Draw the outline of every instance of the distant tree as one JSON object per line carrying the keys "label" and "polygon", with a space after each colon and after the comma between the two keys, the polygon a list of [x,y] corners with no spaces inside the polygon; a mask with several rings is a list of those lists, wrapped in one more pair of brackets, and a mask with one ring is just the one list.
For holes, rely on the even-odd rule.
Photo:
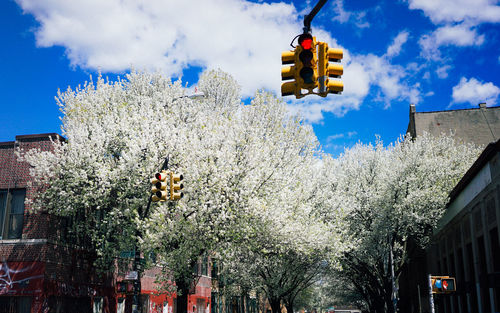
{"label": "distant tree", "polygon": [[246,289],[255,289],[265,294],[273,312],[281,312],[281,307],[285,306],[288,312],[292,312],[296,298],[301,292],[319,280],[343,249],[343,244],[332,230],[338,228],[331,225],[339,222],[338,217],[327,222],[319,218],[318,208],[327,204],[321,188],[323,181],[321,173],[322,161],[309,164],[305,163],[301,165],[293,184],[287,186],[268,203],[263,203],[259,213],[262,217],[249,222],[244,229],[247,233],[260,235],[247,236],[238,241],[231,242],[226,250],[231,254],[225,257],[224,274],[230,276],[236,285],[244,285]]}
{"label": "distant tree", "polygon": [[[447,203],[449,193],[478,155],[479,150],[472,146],[458,143],[450,136],[443,136],[436,138],[426,134],[411,140],[407,138],[386,147],[379,141],[374,145],[359,144],[348,150],[337,159],[325,159],[325,167],[331,168],[328,181],[333,192],[332,203],[333,212],[340,210],[344,212],[346,228],[340,232],[345,243],[351,243],[340,259],[341,276],[352,283],[356,290],[365,300],[370,312],[393,312],[392,294],[398,287],[398,280],[404,265],[408,260],[410,253],[408,244],[411,239],[420,247],[425,247]],[[394,270],[394,291],[391,277]],[[328,217],[329,211],[325,211],[324,217]]]}

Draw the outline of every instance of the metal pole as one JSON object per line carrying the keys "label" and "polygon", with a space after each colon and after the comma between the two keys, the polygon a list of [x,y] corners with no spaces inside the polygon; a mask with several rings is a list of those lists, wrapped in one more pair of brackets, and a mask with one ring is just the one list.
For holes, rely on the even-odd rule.
{"label": "metal pole", "polygon": [[432,289],[432,283],[431,274],[428,275],[429,285],[429,297],[430,311],[431,313],[435,313],[434,304]]}
{"label": "metal pole", "polygon": [[392,247],[392,243],[390,240],[389,244],[390,248],[390,258],[391,274],[392,292],[391,299],[392,297],[393,307],[393,312],[396,312],[397,310],[397,291],[395,283],[394,270],[393,251]]}
{"label": "metal pole", "polygon": [[418,283],[417,287],[418,293],[418,299],[419,309],[419,313],[422,313],[422,309],[421,296],[420,286]]}
{"label": "metal pole", "polygon": [[315,6],[309,14],[305,16],[304,21],[304,27],[303,29],[304,33],[310,33],[311,30],[310,27],[312,20],[315,16],[317,13],[327,1],[328,0],[320,0]]}
{"label": "metal pole", "polygon": [[[133,296],[132,313],[142,313],[142,308],[140,299],[141,289],[141,274],[142,270],[140,252],[136,239],[135,248],[134,258],[133,265],[133,270],[137,275],[134,281],[133,286],[134,291],[133,292]],[[146,218],[148,215],[152,200],[152,195],[150,195],[144,214],[141,207],[139,207],[138,212],[139,218],[142,219]],[[167,156],[165,159],[160,171],[168,168],[169,157]],[[136,229],[136,236],[137,238],[142,234]]]}
{"label": "metal pole", "polygon": [[133,272],[134,270],[137,274],[133,283],[134,291],[133,295],[133,299],[132,312],[134,313],[138,313],[142,312],[141,301],[140,302],[141,286],[141,279],[140,258],[140,251],[137,246],[137,244],[136,243],[133,266]]}

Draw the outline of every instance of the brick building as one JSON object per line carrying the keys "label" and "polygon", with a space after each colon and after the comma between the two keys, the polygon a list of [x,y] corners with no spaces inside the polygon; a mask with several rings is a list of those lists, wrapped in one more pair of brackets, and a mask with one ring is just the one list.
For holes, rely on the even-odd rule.
{"label": "brick building", "polygon": [[[47,134],[16,136],[16,141],[0,142],[0,313],[85,312],[126,313],[131,312],[132,296],[131,282],[125,280],[126,273],[120,273],[117,268],[115,273],[98,274],[93,267],[95,256],[91,251],[70,244],[66,244],[59,239],[66,233],[62,223],[57,217],[44,212],[34,212],[25,200],[36,197],[34,189],[29,186],[29,165],[19,160],[15,152],[18,148],[25,150],[36,148],[45,151],[51,151],[51,140],[65,140],[60,135],[53,133]],[[144,313],[176,313],[176,304],[175,295],[157,294],[154,282],[158,269],[154,268],[143,273],[141,281],[141,297]],[[200,277],[193,294],[188,296],[188,313],[209,313],[211,290],[210,267],[201,261],[198,270]]]}

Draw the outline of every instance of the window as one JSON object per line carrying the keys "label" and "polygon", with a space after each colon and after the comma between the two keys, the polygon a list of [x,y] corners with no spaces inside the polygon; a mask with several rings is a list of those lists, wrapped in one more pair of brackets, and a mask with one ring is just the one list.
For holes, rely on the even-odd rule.
{"label": "window", "polygon": [[24,205],[26,190],[24,189],[11,189],[0,191],[0,239],[18,239],[22,236],[24,212]]}
{"label": "window", "polygon": [[201,264],[201,275],[207,276],[208,274],[208,258],[205,254],[205,256],[203,256]]}
{"label": "window", "polygon": [[15,296],[17,297],[5,296],[0,296],[0,313],[9,313],[13,312],[22,313],[30,313],[31,309],[32,297],[23,297]]}

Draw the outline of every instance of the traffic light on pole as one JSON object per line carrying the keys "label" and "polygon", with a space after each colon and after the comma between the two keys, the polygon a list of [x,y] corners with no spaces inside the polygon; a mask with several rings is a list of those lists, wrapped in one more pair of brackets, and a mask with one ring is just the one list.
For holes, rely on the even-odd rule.
{"label": "traffic light on pole", "polygon": [[155,174],[155,177],[151,180],[152,186],[151,192],[152,194],[152,201],[155,202],[161,201],[165,201],[168,199],[167,184],[167,178],[168,174],[165,170]]}
{"label": "traffic light on pole", "polygon": [[175,174],[172,172],[170,172],[170,200],[178,200],[182,198],[183,194],[181,190],[183,189],[183,184],[179,182],[184,179],[182,174]]}
{"label": "traffic light on pole", "polygon": [[296,72],[298,73],[298,92],[301,98],[302,96],[302,89],[307,89],[308,93],[313,93],[313,89],[318,86],[317,76],[318,78],[317,69],[316,44],[315,38],[309,34],[305,33],[299,36],[298,42],[299,44],[296,49],[296,54],[298,54],[298,60],[296,68]]}
{"label": "traffic light on pole", "polygon": [[456,285],[455,278],[447,276],[432,276],[431,278],[432,290],[433,293],[443,293],[452,292],[456,291]]}
{"label": "traffic light on pole", "polygon": [[[331,80],[328,78],[339,78],[343,73],[343,66],[339,64],[340,61],[343,57],[343,51],[340,49],[333,49],[329,48],[327,43],[321,42],[317,43],[318,55],[318,85],[319,83],[318,94],[324,98],[329,93],[333,93],[337,94],[343,92],[343,82],[339,80]],[[336,63],[328,63],[331,61]]]}
{"label": "traffic light on pole", "polygon": [[291,65],[282,68],[281,72],[282,80],[292,80],[287,82],[282,83],[281,88],[281,92],[282,96],[294,95],[298,96],[299,93],[298,88],[296,70],[296,59],[298,55],[296,54],[297,48],[292,51],[287,51],[282,53],[282,65]]}

